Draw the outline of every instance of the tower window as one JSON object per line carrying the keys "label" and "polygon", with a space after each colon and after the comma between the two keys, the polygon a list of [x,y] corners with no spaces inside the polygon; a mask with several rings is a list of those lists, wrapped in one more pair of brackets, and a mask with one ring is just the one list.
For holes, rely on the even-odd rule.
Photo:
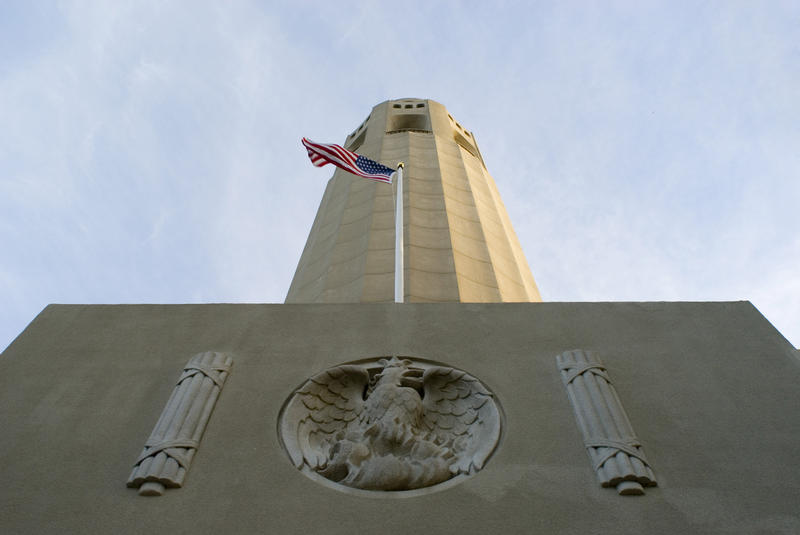
{"label": "tower window", "polygon": [[430,122],[427,114],[409,113],[402,113],[391,116],[387,125],[387,131],[391,132],[406,131],[410,130],[427,132],[430,131]]}
{"label": "tower window", "polygon": [[472,143],[468,140],[460,133],[456,131],[454,136],[454,140],[463,148],[471,154],[476,157],[478,157],[478,153],[476,149]]}
{"label": "tower window", "polygon": [[367,129],[364,129],[364,131],[354,139],[347,144],[346,147],[348,150],[355,151],[362,145],[365,139],[366,135]]}

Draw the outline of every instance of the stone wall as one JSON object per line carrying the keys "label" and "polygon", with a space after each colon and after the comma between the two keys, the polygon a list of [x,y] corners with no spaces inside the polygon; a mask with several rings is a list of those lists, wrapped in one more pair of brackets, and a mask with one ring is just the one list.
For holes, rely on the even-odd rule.
{"label": "stone wall", "polygon": [[[141,533],[145,532],[400,533],[419,531],[437,533],[800,533],[800,466],[795,455],[800,438],[800,362],[794,349],[749,302],[723,303],[597,303],[277,305],[50,305],[0,356],[0,533]],[[440,485],[409,495],[341,489],[307,477],[293,465],[278,436],[279,413],[286,399],[312,376],[341,363],[392,355],[426,359],[467,371],[493,392],[502,414],[502,432],[496,449],[482,469],[449,485]],[[614,488],[601,488],[554,357],[574,348],[599,354],[659,483],[641,496],[619,496]],[[157,497],[143,497],[125,484],[189,357],[208,350],[232,356],[233,364],[182,485]]]}

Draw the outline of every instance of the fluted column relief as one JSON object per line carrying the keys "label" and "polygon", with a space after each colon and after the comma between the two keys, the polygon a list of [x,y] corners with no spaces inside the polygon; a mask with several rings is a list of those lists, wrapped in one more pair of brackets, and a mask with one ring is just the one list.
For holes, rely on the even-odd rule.
{"label": "fluted column relief", "polygon": [[556,358],[559,369],[589,456],[598,479],[603,487],[615,487],[620,495],[636,495],[644,493],[643,487],[656,485],[655,477],[645,456],[641,444],[634,431],[605,368],[596,354],[581,350],[563,352]]}
{"label": "fluted column relief", "polygon": [[231,357],[222,353],[206,352],[193,356],[186,365],[163,411],[133,468],[126,486],[139,489],[139,495],[158,496],[162,495],[166,487],[181,487],[198,447],[207,423],[232,364]]}

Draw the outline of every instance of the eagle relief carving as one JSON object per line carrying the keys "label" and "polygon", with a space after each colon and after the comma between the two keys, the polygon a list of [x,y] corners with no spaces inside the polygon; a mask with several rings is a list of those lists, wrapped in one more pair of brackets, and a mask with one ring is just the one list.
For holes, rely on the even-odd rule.
{"label": "eagle relief carving", "polygon": [[500,435],[501,415],[493,395],[480,381],[461,370],[424,361],[391,357],[340,365],[313,376],[290,396],[283,408],[280,421],[281,438],[294,465],[303,471],[315,473],[344,486],[374,491],[407,491],[432,486],[463,474],[467,475],[481,469],[497,445]]}

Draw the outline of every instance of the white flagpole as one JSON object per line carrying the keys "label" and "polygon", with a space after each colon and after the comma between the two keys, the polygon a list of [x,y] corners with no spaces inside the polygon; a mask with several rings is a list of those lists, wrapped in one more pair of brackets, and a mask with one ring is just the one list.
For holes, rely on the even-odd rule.
{"label": "white flagpole", "polygon": [[396,247],[395,245],[395,303],[404,303],[404,271],[403,267],[404,263],[403,218],[403,172],[404,164],[400,161],[396,173],[397,180],[396,197],[395,220]]}

